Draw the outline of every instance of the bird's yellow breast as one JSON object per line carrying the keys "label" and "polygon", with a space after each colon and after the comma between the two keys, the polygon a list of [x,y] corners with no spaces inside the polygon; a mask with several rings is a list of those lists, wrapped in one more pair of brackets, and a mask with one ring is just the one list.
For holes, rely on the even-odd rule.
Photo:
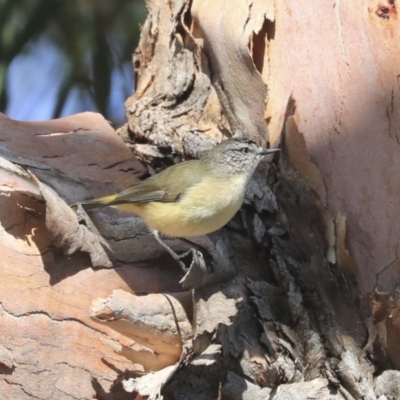
{"label": "bird's yellow breast", "polygon": [[120,210],[134,213],[141,216],[151,230],[157,230],[166,236],[177,237],[187,237],[204,235],[220,229],[232,218],[242,205],[247,181],[246,177],[236,177],[223,181],[219,178],[212,177],[208,177],[192,187],[176,202],[162,203],[164,202],[157,202],[126,204],[115,206]]}

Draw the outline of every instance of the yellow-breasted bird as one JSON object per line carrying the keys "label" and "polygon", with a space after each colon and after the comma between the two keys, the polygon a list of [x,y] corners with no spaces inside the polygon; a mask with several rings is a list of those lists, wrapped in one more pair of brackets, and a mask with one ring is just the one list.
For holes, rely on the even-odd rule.
{"label": "yellow-breasted bird", "polygon": [[280,150],[278,149],[263,149],[252,140],[240,138],[231,138],[219,144],[198,160],[189,160],[170,167],[143,181],[137,183],[119,193],[87,201],[80,203],[87,209],[107,206],[111,206],[125,212],[136,214],[141,217],[160,243],[172,254],[177,255],[159,238],[158,233],[171,237],[183,238],[208,234],[224,226],[236,213],[242,205],[247,185],[256,167],[263,156]]}

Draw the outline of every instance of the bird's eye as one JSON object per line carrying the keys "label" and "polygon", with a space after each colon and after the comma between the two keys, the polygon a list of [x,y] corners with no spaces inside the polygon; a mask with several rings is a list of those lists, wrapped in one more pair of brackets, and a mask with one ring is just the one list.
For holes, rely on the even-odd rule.
{"label": "bird's eye", "polygon": [[249,153],[249,148],[247,147],[244,148],[243,149],[242,147],[241,152],[246,154]]}

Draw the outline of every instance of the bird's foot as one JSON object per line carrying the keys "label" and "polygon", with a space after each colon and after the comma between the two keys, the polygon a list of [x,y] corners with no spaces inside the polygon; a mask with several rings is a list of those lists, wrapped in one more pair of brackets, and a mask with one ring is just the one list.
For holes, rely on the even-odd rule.
{"label": "bird's foot", "polygon": [[191,248],[191,249],[182,254],[178,255],[179,261],[181,267],[185,273],[195,264],[199,265],[201,267],[209,273],[213,273],[214,269],[214,260],[210,253],[203,249],[199,249]]}
{"label": "bird's foot", "polygon": [[201,246],[197,244],[186,239],[180,239],[191,245],[190,249],[184,253],[179,255],[173,250],[159,237],[159,233],[156,231],[152,231],[153,236],[158,242],[174,259],[178,264],[186,276],[191,270],[195,269],[198,271],[203,271],[203,273],[212,273],[214,269],[214,262],[213,258],[207,250]]}

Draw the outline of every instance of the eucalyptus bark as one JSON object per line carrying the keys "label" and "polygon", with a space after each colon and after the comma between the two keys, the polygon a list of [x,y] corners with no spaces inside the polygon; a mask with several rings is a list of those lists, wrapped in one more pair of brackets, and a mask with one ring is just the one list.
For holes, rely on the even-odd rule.
{"label": "eucalyptus bark", "polygon": [[[137,91],[126,102],[127,124],[116,134],[100,116],[87,113],[45,123],[24,123],[0,117],[0,210],[1,296],[0,390],[6,398],[85,399],[159,398],[174,399],[400,399],[398,264],[400,158],[396,157],[400,127],[398,71],[400,48],[396,3],[351,3],[316,1],[235,1],[183,0],[174,2],[147,0],[148,15],[134,59]],[[242,134],[266,146],[281,146],[281,155],[260,165],[250,184],[243,209],[225,228],[198,241],[214,256],[213,272],[192,268],[186,277],[151,237],[140,220],[106,209],[86,215],[83,209],[72,210],[67,204],[116,191],[147,175],[139,160],[156,170],[184,159],[196,157],[226,137]],[[177,251],[187,251],[187,245],[171,239],[168,243]]]}
{"label": "eucalyptus bark", "polygon": [[[221,135],[243,134],[260,143],[282,146],[282,156],[259,169],[249,190],[246,205],[235,221],[219,234],[228,239],[226,243],[249,241],[249,248],[219,249],[229,260],[234,277],[213,288],[241,300],[230,326],[220,324],[211,342],[222,344],[222,355],[212,372],[215,380],[202,379],[201,387],[221,388],[222,398],[241,378],[259,386],[260,398],[267,398],[263,386],[276,390],[274,398],[323,398],[397,398],[400,385],[398,369],[399,349],[397,311],[399,213],[397,144],[396,131],[400,128],[397,104],[400,98],[398,82],[399,49],[396,6],[393,2],[352,4],[319,2],[237,2],[195,1],[169,4],[148,1],[149,14],[135,58],[138,91],[127,101],[127,137],[139,158],[163,160],[177,153],[191,158]],[[173,398],[185,398],[185,380],[178,375],[167,391]],[[381,383],[389,376],[396,382],[391,385]],[[190,139],[195,131],[202,133],[196,141]],[[167,154],[155,154],[161,147]]]}

